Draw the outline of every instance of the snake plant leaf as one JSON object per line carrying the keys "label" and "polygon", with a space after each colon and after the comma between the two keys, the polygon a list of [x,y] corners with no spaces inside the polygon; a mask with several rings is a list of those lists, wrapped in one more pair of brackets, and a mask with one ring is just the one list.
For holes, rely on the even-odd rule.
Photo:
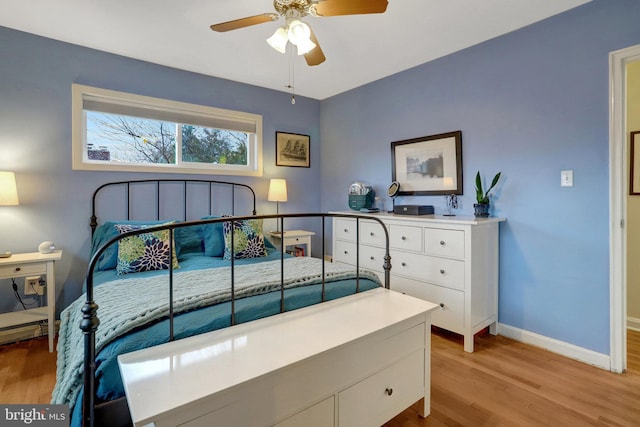
{"label": "snake plant leaf", "polygon": [[492,181],[491,185],[488,190],[487,189],[486,195],[494,188],[500,178],[501,174],[501,172],[500,172],[496,174]]}

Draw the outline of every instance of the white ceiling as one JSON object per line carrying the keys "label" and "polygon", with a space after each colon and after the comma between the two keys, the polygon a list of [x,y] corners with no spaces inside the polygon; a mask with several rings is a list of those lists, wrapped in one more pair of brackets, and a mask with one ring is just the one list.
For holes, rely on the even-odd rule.
{"label": "white ceiling", "polygon": [[522,27],[590,1],[586,0],[390,0],[386,13],[304,19],[313,29],[327,58],[323,65],[308,67],[303,58],[279,54],[264,42],[284,21],[271,22],[223,33],[210,31],[211,24],[274,11],[271,0],[0,0],[0,25],[59,40],[168,66],[287,92],[292,64],[296,94],[320,100],[404,70]]}

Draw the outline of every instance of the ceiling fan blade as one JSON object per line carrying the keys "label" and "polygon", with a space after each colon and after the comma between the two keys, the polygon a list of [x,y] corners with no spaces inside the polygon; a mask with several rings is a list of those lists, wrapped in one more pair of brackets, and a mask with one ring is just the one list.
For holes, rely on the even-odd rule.
{"label": "ceiling fan blade", "polygon": [[314,6],[317,16],[335,16],[360,14],[383,13],[387,10],[388,0],[321,0]]}
{"label": "ceiling fan blade", "polygon": [[304,55],[306,61],[309,66],[313,66],[318,65],[325,61],[326,58],[321,48],[315,35],[310,28],[310,39],[316,46],[316,47]]}
{"label": "ceiling fan blade", "polygon": [[254,25],[277,20],[279,17],[279,15],[274,13],[266,13],[262,14],[244,18],[211,25],[210,27],[213,31],[222,32],[238,29]]}

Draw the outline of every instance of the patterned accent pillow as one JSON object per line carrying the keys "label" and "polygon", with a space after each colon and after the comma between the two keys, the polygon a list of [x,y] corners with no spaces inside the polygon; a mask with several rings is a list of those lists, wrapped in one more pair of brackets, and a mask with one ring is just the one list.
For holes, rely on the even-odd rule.
{"label": "patterned accent pillow", "polygon": [[[179,268],[174,245],[173,257],[170,256],[170,230],[162,230],[160,231],[150,232],[124,238],[119,241],[116,271],[118,275],[145,271],[169,269],[169,264],[173,258],[173,268]],[[116,224],[115,227],[120,234],[130,231],[144,229],[153,226],[149,225]]]}
{"label": "patterned accent pillow", "polygon": [[235,259],[250,258],[254,258],[266,256],[267,254],[263,232],[263,223],[261,219],[254,220],[232,221],[224,222],[223,226],[224,245],[225,245],[223,258],[226,260],[231,260],[231,229],[233,223],[234,255]]}

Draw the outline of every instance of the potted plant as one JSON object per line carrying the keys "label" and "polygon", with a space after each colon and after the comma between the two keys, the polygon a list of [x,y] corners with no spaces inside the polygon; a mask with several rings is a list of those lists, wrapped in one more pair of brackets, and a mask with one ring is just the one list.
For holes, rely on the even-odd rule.
{"label": "potted plant", "polygon": [[482,182],[479,171],[478,171],[476,175],[476,195],[477,203],[474,204],[474,213],[476,217],[489,217],[489,205],[490,207],[489,193],[495,186],[498,182],[502,172],[498,172],[494,177],[489,188],[488,188],[486,192],[483,189]]}

